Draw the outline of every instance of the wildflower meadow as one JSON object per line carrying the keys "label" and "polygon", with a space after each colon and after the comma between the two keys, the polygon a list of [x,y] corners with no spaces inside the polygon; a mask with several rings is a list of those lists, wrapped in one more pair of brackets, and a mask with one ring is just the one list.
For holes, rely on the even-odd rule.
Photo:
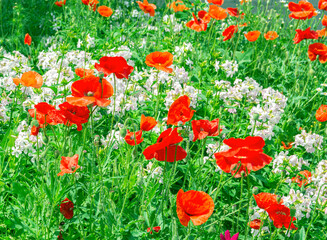
{"label": "wildflower meadow", "polygon": [[0,240],[7,240],[51,240],[141,239],[240,240],[327,240],[327,39],[327,0],[305,1],[267,0],[263,1],[193,0],[0,0]]}

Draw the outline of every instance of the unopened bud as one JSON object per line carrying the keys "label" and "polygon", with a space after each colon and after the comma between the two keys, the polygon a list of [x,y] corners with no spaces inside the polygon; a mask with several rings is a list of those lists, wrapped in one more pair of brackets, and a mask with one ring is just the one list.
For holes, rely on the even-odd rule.
{"label": "unopened bud", "polygon": [[259,114],[255,113],[253,115],[253,119],[257,121],[259,118]]}
{"label": "unopened bud", "polygon": [[120,128],[120,136],[124,138],[126,136],[127,132],[126,128],[124,127],[122,128]]}
{"label": "unopened bud", "polygon": [[39,122],[37,120],[33,120],[31,123],[32,128],[33,126],[38,127],[39,127]]}
{"label": "unopened bud", "polygon": [[296,212],[296,208],[291,208],[290,210],[290,214],[292,217],[295,216]]}

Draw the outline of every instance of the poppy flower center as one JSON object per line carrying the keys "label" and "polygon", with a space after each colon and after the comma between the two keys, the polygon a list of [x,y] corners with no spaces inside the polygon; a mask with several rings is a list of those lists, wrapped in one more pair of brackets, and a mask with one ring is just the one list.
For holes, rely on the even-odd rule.
{"label": "poppy flower center", "polygon": [[89,96],[94,96],[94,92],[89,91],[89,93],[88,91],[86,95]]}
{"label": "poppy flower center", "polygon": [[71,169],[73,172],[76,168],[76,166],[72,166]]}
{"label": "poppy flower center", "polygon": [[277,211],[276,214],[283,215],[287,216],[286,215],[286,213],[281,211]]}

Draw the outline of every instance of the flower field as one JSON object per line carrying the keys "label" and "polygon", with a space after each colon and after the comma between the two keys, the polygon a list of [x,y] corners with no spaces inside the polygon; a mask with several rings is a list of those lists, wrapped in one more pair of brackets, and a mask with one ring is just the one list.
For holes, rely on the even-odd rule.
{"label": "flower field", "polygon": [[298,240],[327,240],[327,100],[327,42],[327,0],[293,2],[284,0],[259,1],[255,4],[248,0],[242,0],[234,6],[227,0],[126,1],[120,0],[14,0],[7,3],[0,2],[0,98],[0,239],[122,239],[171,239],[270,240],[285,239]]}

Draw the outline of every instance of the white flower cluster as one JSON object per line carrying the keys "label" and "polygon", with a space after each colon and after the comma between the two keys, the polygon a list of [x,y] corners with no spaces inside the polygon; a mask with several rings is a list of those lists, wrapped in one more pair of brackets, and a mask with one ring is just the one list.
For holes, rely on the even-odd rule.
{"label": "white flower cluster", "polygon": [[[295,217],[298,219],[296,220],[301,220],[305,215],[308,219],[310,216],[312,201],[312,200],[308,198],[299,190],[295,191],[294,189],[290,189],[289,195],[288,196],[284,196],[282,197],[283,201],[283,204],[287,206],[288,207],[294,207],[296,210]],[[303,212],[307,214],[304,215]]]}
{"label": "white flower cluster", "polygon": [[238,72],[238,65],[237,61],[232,61],[226,60],[224,63],[220,64],[220,62],[216,60],[214,66],[217,73],[219,69],[223,69],[226,74],[227,77],[233,77],[236,72]]}
{"label": "white flower cluster", "polygon": [[191,52],[193,51],[193,47],[191,43],[185,42],[184,42],[182,46],[175,46],[174,52],[174,56],[177,57],[178,57],[187,52]]}
{"label": "white flower cluster", "polygon": [[12,147],[12,155],[13,155],[18,158],[23,153],[30,157],[32,157],[32,162],[34,162],[35,161],[37,157],[35,153],[37,152],[37,138],[38,140],[38,147],[41,148],[44,144],[42,140],[42,134],[43,133],[39,132],[38,137],[31,135],[31,127],[27,125],[26,121],[22,121],[18,127],[17,129],[18,135],[19,136],[13,136],[16,138],[14,147]]}
{"label": "white flower cluster", "polygon": [[144,173],[145,172],[149,175],[144,174],[143,178],[145,178],[149,177],[154,179],[158,178],[159,179],[159,183],[163,183],[163,178],[162,173],[163,175],[163,169],[161,167],[157,167],[153,169],[153,164],[151,161],[147,164],[146,169],[144,169]]}
{"label": "white flower cluster", "polygon": [[308,133],[304,130],[303,131],[302,129],[301,134],[296,135],[295,138],[294,145],[292,145],[296,148],[299,146],[301,146],[305,148],[305,149],[308,153],[312,153],[315,152],[315,149],[321,149],[321,145],[323,141],[323,136],[313,133],[314,134]]}
{"label": "white flower cluster", "polygon": [[276,174],[276,173],[280,173],[284,170],[287,175],[289,175],[292,173],[297,173],[300,171],[301,171],[303,165],[308,166],[309,166],[309,163],[302,158],[299,158],[295,155],[288,156],[288,151],[283,151],[278,154],[276,154],[274,160],[272,161],[273,165],[273,169],[272,172]]}

